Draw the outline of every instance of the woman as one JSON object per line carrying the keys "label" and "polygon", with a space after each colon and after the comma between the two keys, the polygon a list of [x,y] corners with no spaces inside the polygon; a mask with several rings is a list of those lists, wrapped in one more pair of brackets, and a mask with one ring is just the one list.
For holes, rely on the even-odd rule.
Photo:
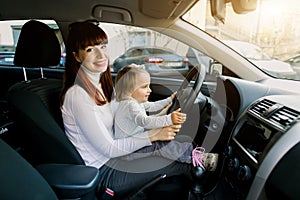
{"label": "woman", "polygon": [[123,196],[138,189],[159,175],[164,174],[168,176],[179,175],[183,174],[190,178],[190,165],[176,162],[171,162],[166,159],[149,157],[132,161],[126,161],[116,158],[131,153],[156,141],[169,141],[174,139],[175,135],[179,130],[180,126],[167,127],[160,129],[156,129],[145,132],[141,132],[132,137],[117,139],[113,139],[113,97],[114,91],[112,78],[110,73],[109,62],[106,47],[108,41],[107,36],[103,30],[93,23],[89,22],[75,22],[70,27],[69,34],[66,46],[67,53],[66,58],[64,78],[64,86],[61,97],[61,108],[65,130],[68,137],[80,154],[86,165],[99,168],[101,180],[100,185],[102,186],[101,191],[109,190],[108,194],[114,194],[116,198]]}

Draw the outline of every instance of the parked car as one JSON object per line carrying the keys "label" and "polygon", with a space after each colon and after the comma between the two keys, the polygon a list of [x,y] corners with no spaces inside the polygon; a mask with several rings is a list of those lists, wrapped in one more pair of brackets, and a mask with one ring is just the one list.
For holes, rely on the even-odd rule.
{"label": "parked car", "polygon": [[297,76],[297,74],[293,69],[290,64],[276,59],[271,58],[268,54],[267,54],[258,46],[257,45],[242,41],[227,40],[223,40],[223,42],[231,47],[243,56],[248,59],[261,69],[272,76],[279,78],[295,79]]}
{"label": "parked car", "polygon": [[288,63],[293,67],[300,67],[300,55],[296,55],[296,56],[290,58],[286,60],[284,61]]}
{"label": "parked car", "polygon": [[124,54],[120,55],[113,63],[112,68],[112,72],[116,72],[120,69],[126,65],[133,63],[137,64],[144,65],[146,69],[151,75],[162,76],[181,76],[187,73],[189,69],[189,62],[188,58],[179,55],[172,51],[172,50],[160,47],[152,47],[146,46],[148,47],[133,47],[126,50]]}
{"label": "parked car", "polygon": [[[6,52],[0,52],[0,64],[7,65],[14,65],[14,56],[15,56],[14,52],[10,53]],[[58,66],[54,66],[51,68],[62,67],[63,67],[65,62],[65,53],[63,53],[61,57],[61,58],[60,62]]]}
{"label": "parked car", "polygon": [[[190,181],[170,174],[158,178],[141,189],[134,199],[161,199],[192,200],[196,199],[239,200],[266,200],[281,199],[300,200],[299,184],[300,176],[300,81],[292,78],[293,72],[284,64],[270,66],[271,61],[259,62],[252,57],[244,55],[232,46],[226,45],[221,41],[225,38],[236,38],[240,40],[259,41],[275,47],[279,51],[278,55],[284,54],[295,55],[300,41],[299,33],[300,25],[298,18],[300,4],[298,0],[256,1],[233,0],[229,1],[189,0],[176,1],[162,0],[112,0],[76,0],[72,1],[30,0],[2,0],[0,8],[0,44],[14,44],[14,27],[19,26],[20,20],[38,19],[42,20],[49,19],[54,20],[61,35],[57,35],[62,45],[68,35],[69,25],[75,21],[90,20],[100,21],[99,26],[108,33],[108,51],[112,62],[122,54],[124,47],[144,43],[146,47],[161,44],[173,50],[178,48],[174,40],[179,41],[185,45],[180,55],[188,55],[188,50],[193,48],[189,60],[195,67],[190,72],[197,72],[191,82],[169,75],[151,74],[151,90],[150,101],[164,99],[176,91],[180,106],[192,108],[186,111],[187,119],[175,139],[190,138],[207,152],[219,153],[217,171],[200,173]],[[58,99],[63,79],[63,67],[47,68],[41,64],[43,75],[38,68],[31,68],[0,63],[0,175],[1,179],[0,200],[48,199],[55,200],[61,199],[96,200],[100,178],[98,169],[86,165],[76,149],[65,135]],[[158,166],[156,162],[142,163],[150,171]],[[146,37],[152,31],[156,31],[160,38]],[[50,50],[49,44],[43,49]],[[115,70],[111,76],[116,77]],[[172,42],[166,37],[172,37]]]}
{"label": "parked car", "polygon": [[4,53],[0,52],[0,64],[9,65],[13,65],[14,55],[15,54],[9,53]]}
{"label": "parked car", "polygon": [[15,50],[15,46],[5,45],[0,45],[0,64],[9,65],[13,65],[14,55]]}
{"label": "parked car", "polygon": [[297,72],[298,77],[300,77],[300,55],[299,55],[292,57],[284,61],[286,62],[292,66],[293,70]]}

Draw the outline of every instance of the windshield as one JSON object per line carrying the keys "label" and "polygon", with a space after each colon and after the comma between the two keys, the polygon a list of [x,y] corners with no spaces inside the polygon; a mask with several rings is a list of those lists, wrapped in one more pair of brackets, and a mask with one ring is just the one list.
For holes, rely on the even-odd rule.
{"label": "windshield", "polygon": [[277,78],[300,80],[300,63],[297,63],[300,52],[300,17],[300,2],[297,0],[290,0],[288,3],[284,0],[257,0],[256,8],[246,13],[238,13],[231,2],[225,3],[223,9],[218,8],[218,14],[210,4],[217,1],[201,0],[190,9],[182,18],[215,37],[236,51],[266,73]]}

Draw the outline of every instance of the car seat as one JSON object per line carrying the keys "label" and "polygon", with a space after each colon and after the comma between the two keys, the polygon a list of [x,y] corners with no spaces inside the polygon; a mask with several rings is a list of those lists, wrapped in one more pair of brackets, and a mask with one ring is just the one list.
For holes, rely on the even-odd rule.
{"label": "car seat", "polygon": [[53,200],[58,200],[56,195],[50,186],[44,178],[40,175],[36,169],[31,166],[28,162],[6,143],[0,139],[0,171],[1,183],[0,194],[0,199],[7,200],[42,199]]}
{"label": "car seat", "polygon": [[[7,94],[8,102],[11,107],[13,115],[17,128],[24,141],[25,157],[32,165],[38,168],[50,184],[61,199],[69,198],[86,199],[95,198],[95,191],[97,190],[100,178],[98,169],[85,166],[81,157],[75,148],[67,138],[62,128],[62,124],[61,115],[59,107],[59,97],[62,86],[62,79],[49,79],[43,76],[43,68],[58,65],[60,60],[61,52],[59,43],[54,31],[47,25],[39,21],[31,20],[24,24],[21,30],[15,53],[15,65],[23,67],[24,75],[24,81],[16,83],[10,87]],[[27,79],[26,68],[38,68],[41,72],[41,77],[37,79]],[[69,173],[76,172],[81,171],[75,176]],[[81,174],[89,173],[91,176],[82,176]],[[63,178],[63,183],[59,188],[58,185]],[[84,184],[90,184],[89,188]]]}
{"label": "car seat", "polygon": [[[15,65],[23,67],[24,75],[24,81],[15,84],[9,88],[7,97],[12,109],[18,130],[22,131],[23,138],[25,142],[25,150],[29,151],[26,155],[30,155],[29,159],[30,163],[37,167],[50,181],[45,170],[53,171],[53,163],[55,167],[60,164],[71,164],[85,166],[84,162],[77,150],[68,139],[64,132],[62,124],[61,113],[59,107],[59,97],[62,87],[62,83],[61,79],[50,79],[43,76],[43,68],[58,65],[61,56],[59,42],[53,30],[47,25],[39,21],[31,20],[23,25],[17,45],[14,60]],[[132,195],[133,199],[137,199],[144,198],[144,191],[149,190],[149,188],[154,187],[158,195],[164,199],[166,197],[160,194],[176,196],[182,188],[176,177],[170,178],[160,187],[155,185],[162,180],[158,179],[143,187],[136,193]],[[41,73],[41,77],[37,79],[28,79],[26,72],[26,68],[40,68]],[[157,196],[152,192],[153,199],[161,199]],[[65,166],[61,167],[65,170]],[[59,173],[57,169],[54,171]]]}
{"label": "car seat", "polygon": [[[50,79],[43,76],[43,68],[58,65],[61,55],[60,45],[54,31],[47,25],[39,21],[31,20],[23,25],[19,38],[16,49],[14,61],[15,65],[23,67],[24,75],[24,81],[15,84],[8,89],[8,101],[12,108],[15,114],[14,116],[17,124],[21,129],[23,137],[27,149],[32,156],[32,163],[36,165],[44,163],[57,163],[84,164],[81,157],[64,133],[62,125],[61,113],[59,107],[59,97],[62,86],[62,79]],[[26,75],[26,68],[41,68],[41,78],[29,80]]]}

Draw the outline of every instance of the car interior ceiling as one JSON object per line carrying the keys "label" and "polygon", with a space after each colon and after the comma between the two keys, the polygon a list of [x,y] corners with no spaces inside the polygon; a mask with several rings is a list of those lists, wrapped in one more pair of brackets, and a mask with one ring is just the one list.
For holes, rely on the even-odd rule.
{"label": "car interior ceiling", "polygon": [[[53,32],[43,24],[33,20],[26,25],[21,33],[15,56],[15,64],[14,68],[4,66],[1,70],[0,79],[4,80],[1,89],[0,110],[4,111],[0,118],[13,134],[7,135],[2,135],[8,145],[0,138],[0,156],[8,159],[0,159],[0,175],[5,183],[0,193],[0,199],[34,199],[38,198],[53,199],[74,199],[91,200],[96,198],[100,175],[98,170],[92,167],[85,166],[81,157],[75,148],[65,135],[59,107],[58,97],[61,91],[63,69],[49,70],[49,67],[58,64],[61,54],[57,38],[53,36]],[[230,60],[234,70],[227,73],[230,77],[225,76],[217,78],[216,98],[208,102],[209,107],[206,111],[212,113],[211,107],[224,110],[215,104],[223,105],[223,101],[217,102],[218,95],[226,95],[225,100],[228,106],[226,113],[226,128],[234,132],[223,133],[214,150],[221,153],[221,167],[208,181],[208,176],[200,180],[200,187],[205,181],[211,188],[206,199],[245,199],[245,195],[250,191],[249,200],[256,199],[299,199],[300,194],[297,187],[299,162],[300,143],[291,147],[297,139],[297,123],[291,125],[294,130],[288,131],[294,141],[288,139],[287,130],[281,130],[265,119],[267,111],[258,117],[251,109],[261,102],[265,105],[265,100],[275,101],[275,107],[282,104],[291,112],[299,109],[292,104],[295,98],[289,96],[291,92],[274,89],[258,84],[266,78],[263,74],[260,78],[251,74],[249,69],[242,69],[234,53],[229,52],[225,58],[223,64]],[[2,10],[15,10],[11,13],[3,11],[0,15],[3,20],[23,18],[38,19],[42,16],[52,16],[51,9],[57,11],[55,19],[62,31],[63,39],[67,38],[68,25],[76,20],[96,19],[102,22],[109,22],[132,25],[142,26],[146,24],[154,29],[158,23],[160,28],[166,28],[165,33],[171,36],[177,34],[174,30],[184,29],[176,20],[198,0],[185,1],[135,0],[131,3],[127,0],[113,1],[113,6],[108,4],[106,0],[90,1],[83,1],[77,4],[85,4],[85,6],[77,6],[72,9],[66,8],[63,2],[52,7],[53,2],[45,0],[35,1],[15,1],[4,0]],[[151,190],[151,199],[184,199],[191,185],[180,177],[166,178],[159,177],[130,195],[130,199],[138,199],[145,198],[145,192]],[[195,43],[189,41],[196,34],[203,34],[198,31],[191,31],[190,35],[183,36],[181,41],[188,41],[198,49],[205,50],[208,54],[214,54],[220,57],[223,51],[214,49],[214,45],[221,45],[217,43],[206,45],[209,36],[204,36]],[[236,12],[244,13],[252,10],[257,1],[253,0],[246,5],[238,3],[247,1],[229,0],[210,0],[215,3],[234,2]],[[284,133],[288,143],[277,146],[279,150],[287,150],[279,153],[274,150],[268,155],[269,151]],[[268,164],[277,159],[279,163],[272,165],[274,169],[267,169],[268,165],[261,162],[267,157]],[[224,19],[222,10],[214,10],[214,18]],[[42,40],[47,40],[47,48],[38,49]],[[260,183],[266,181],[264,189],[256,185],[251,187],[251,183]],[[35,3],[36,13],[31,12],[31,2]],[[254,154],[257,147],[262,149],[259,155]],[[265,171],[270,171],[270,178],[263,176]],[[44,30],[43,34],[31,35],[38,31]],[[216,125],[213,120],[204,126]],[[157,93],[154,99],[161,99],[161,94]],[[161,93],[170,92],[166,86]],[[154,87],[158,86],[162,91],[159,80]],[[241,80],[246,76],[251,82]],[[256,173],[261,173],[256,177],[250,177]],[[215,189],[216,182],[222,183]],[[267,132],[271,138],[264,137]],[[122,9],[123,5],[127,5],[127,9]],[[239,78],[235,72],[241,72]],[[30,60],[34,57],[43,59]],[[204,141],[204,135],[199,140]],[[188,33],[180,30],[182,34]],[[261,164],[264,169],[259,169]],[[247,182],[248,177],[252,182]],[[235,77],[242,79],[237,81]],[[247,93],[241,91],[246,89]],[[273,154],[274,160],[270,158]],[[68,17],[64,17],[65,12]],[[6,130],[2,128],[1,132]]]}

